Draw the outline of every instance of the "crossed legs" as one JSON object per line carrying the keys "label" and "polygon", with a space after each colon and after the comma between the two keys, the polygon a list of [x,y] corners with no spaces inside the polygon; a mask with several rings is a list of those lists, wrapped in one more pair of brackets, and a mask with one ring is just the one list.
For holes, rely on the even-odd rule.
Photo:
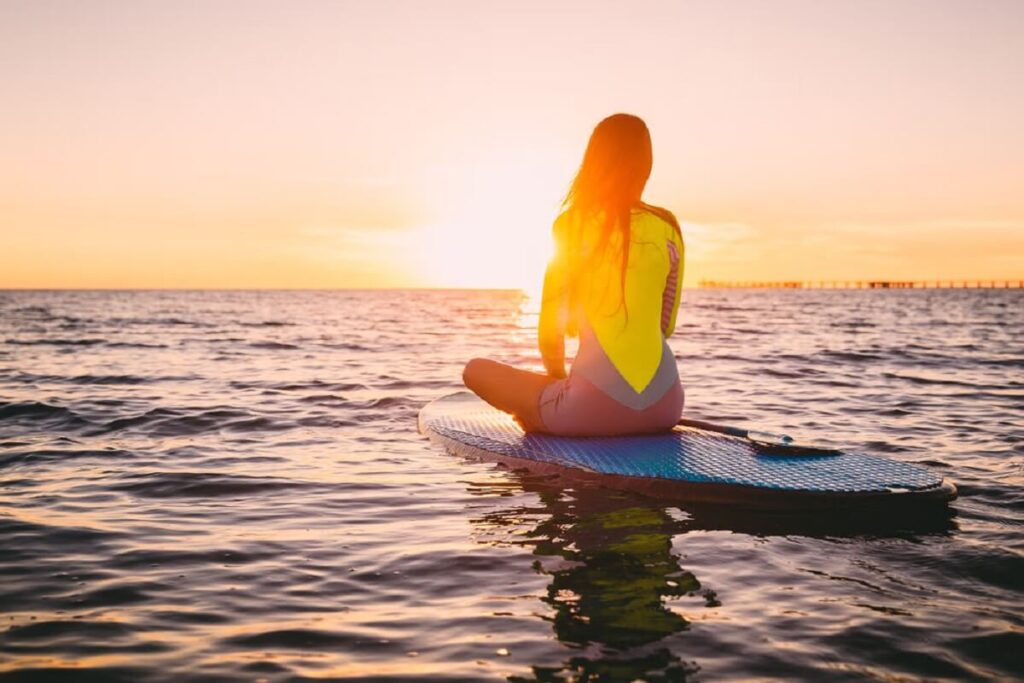
{"label": "crossed legs", "polygon": [[526,432],[545,430],[539,412],[539,397],[545,387],[556,380],[547,375],[519,369],[503,363],[483,358],[476,358],[469,361],[463,370],[463,380],[466,386],[486,402],[498,409],[513,415]]}

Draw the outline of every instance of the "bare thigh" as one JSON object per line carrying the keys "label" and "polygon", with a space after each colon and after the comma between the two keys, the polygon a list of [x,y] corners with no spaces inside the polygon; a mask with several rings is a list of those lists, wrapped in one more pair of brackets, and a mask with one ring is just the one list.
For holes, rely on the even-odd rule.
{"label": "bare thigh", "polygon": [[546,386],[556,380],[547,375],[524,370],[489,359],[477,358],[468,362],[463,373],[463,379],[466,386],[489,404],[518,418],[526,431],[544,431],[544,426],[539,414],[538,402],[541,393]]}

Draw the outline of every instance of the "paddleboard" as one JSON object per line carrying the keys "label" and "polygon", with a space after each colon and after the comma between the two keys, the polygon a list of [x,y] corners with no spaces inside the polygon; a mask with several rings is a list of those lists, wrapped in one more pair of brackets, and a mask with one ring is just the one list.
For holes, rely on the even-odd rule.
{"label": "paddleboard", "polygon": [[605,485],[683,501],[740,504],[755,507],[782,508],[837,508],[879,503],[944,503],[956,497],[956,486],[926,467],[869,455],[842,451],[825,454],[781,454],[744,438],[683,426],[657,434],[610,437],[569,437],[524,433],[509,415],[491,407],[470,392],[460,392],[434,400],[419,412],[419,431],[456,454],[499,461],[538,472],[553,472]]}

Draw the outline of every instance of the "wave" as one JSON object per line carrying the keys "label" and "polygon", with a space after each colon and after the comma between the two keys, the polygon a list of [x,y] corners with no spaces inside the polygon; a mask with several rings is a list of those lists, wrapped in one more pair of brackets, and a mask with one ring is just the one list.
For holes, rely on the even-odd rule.
{"label": "wave", "polygon": [[[73,430],[85,437],[109,436],[118,433],[138,432],[150,437],[192,436],[223,431],[227,433],[266,433],[287,431],[299,427],[338,427],[349,426],[365,420],[369,410],[374,418],[394,418],[393,410],[418,408],[422,401],[396,396],[383,396],[355,401],[339,394],[338,390],[366,389],[363,385],[314,381],[304,383],[235,383],[234,388],[260,388],[267,392],[269,386],[275,392],[318,390],[316,394],[296,396],[296,401],[301,404],[348,411],[349,415],[295,415],[292,409],[267,413],[229,406],[199,407],[156,407],[134,415],[124,415],[124,409],[130,403],[118,398],[90,399],[90,405],[118,409],[122,415],[105,421],[87,418],[70,408],[37,401],[0,403],[0,420],[31,425],[34,430]],[[67,378],[26,374],[15,377],[27,383],[45,383],[52,380],[82,386],[142,386],[164,379],[177,381],[188,378],[84,375]]]}
{"label": "wave", "polygon": [[109,342],[105,345],[110,348],[127,348],[150,349],[162,349],[169,348],[169,345],[160,343],[125,342]]}
{"label": "wave", "polygon": [[24,306],[16,307],[12,309],[12,313],[35,313],[51,315],[50,309],[48,307],[35,305]]}
{"label": "wave", "polygon": [[380,350],[371,347],[354,343],[340,342],[336,343],[325,343],[320,345],[321,347],[336,350],[367,351],[371,351]]}
{"label": "wave", "polygon": [[242,551],[236,550],[228,550],[218,547],[208,549],[187,551],[183,550],[138,548],[114,554],[110,559],[109,566],[114,569],[122,569],[137,570],[155,566],[178,567],[193,565],[247,564],[272,559],[277,556],[276,552],[268,550],[257,551],[251,550]]}
{"label": "wave", "polygon": [[319,391],[328,392],[344,392],[366,390],[370,388],[365,384],[346,382],[328,382],[323,380],[316,379],[300,382],[249,381],[229,381],[229,386],[236,389],[266,389],[284,392]]}
{"label": "wave", "polygon": [[431,389],[450,389],[463,388],[460,382],[454,380],[413,380],[393,379],[393,380],[374,385],[376,389],[399,390],[418,389],[416,390]]}
{"label": "wave", "polygon": [[892,379],[906,381],[912,384],[927,386],[949,386],[962,387],[980,391],[1005,388],[1003,386],[979,384],[975,382],[962,381],[948,378],[933,378],[904,374],[888,372],[884,372],[880,376]]}
{"label": "wave", "polygon": [[349,402],[343,396],[331,393],[326,393],[322,394],[315,394],[302,397],[296,400],[302,403],[329,406],[340,406]]}
{"label": "wave", "polygon": [[46,384],[99,385],[139,385],[171,381],[189,381],[197,378],[197,376],[149,376],[127,375],[97,375],[89,374],[68,376],[56,375],[44,375],[28,373],[14,373],[7,378],[11,381],[29,384],[41,383]]}
{"label": "wave", "polygon": [[50,339],[38,339],[26,340],[9,338],[4,343],[17,346],[59,346],[82,347],[105,346],[109,348],[133,348],[146,349],[169,348],[167,344],[155,343],[109,341],[101,338],[69,339],[58,338]]}
{"label": "wave", "polygon": [[193,497],[226,498],[248,496],[264,493],[272,493],[292,491],[299,489],[315,489],[321,485],[288,479],[201,472],[156,472],[122,477],[120,481],[111,484],[108,488],[146,498],[164,498]]}
{"label": "wave", "polygon": [[369,646],[386,647],[388,643],[361,635],[303,628],[273,630],[255,634],[235,636],[225,639],[224,643],[232,646],[261,649],[280,649],[339,648],[346,649],[358,648],[362,650]]}
{"label": "wave", "polygon": [[340,428],[356,426],[366,421],[365,420],[340,418],[329,416],[309,416],[300,418],[296,422],[297,425],[304,427],[333,428]]}
{"label": "wave", "polygon": [[[205,409],[154,408],[140,415],[114,419],[89,432],[89,436],[105,435],[114,432],[144,427],[147,434],[153,436],[192,436],[225,428],[239,429],[239,425],[247,425],[252,430],[269,428],[258,420],[264,419],[245,410],[226,407]],[[274,427],[280,430],[287,427]]]}
{"label": "wave", "polygon": [[72,636],[78,638],[93,638],[103,642],[111,639],[126,638],[133,634],[133,629],[127,625],[113,621],[51,620],[12,627],[3,634],[3,640],[11,642],[38,640],[50,640],[67,636]]}
{"label": "wave", "polygon": [[281,321],[276,321],[272,320],[270,321],[266,321],[255,323],[242,322],[237,324],[243,327],[257,328],[266,327],[289,327],[296,326],[296,323]]}
{"label": "wave", "polygon": [[1024,358],[994,358],[992,359],[977,359],[974,361],[982,364],[998,367],[1024,368]]}
{"label": "wave", "polygon": [[20,544],[31,544],[41,542],[52,542],[56,544],[96,544],[121,538],[121,534],[109,531],[78,526],[57,526],[28,521],[6,514],[0,517],[0,530],[6,538],[16,538]]}
{"label": "wave", "polygon": [[265,342],[253,342],[248,344],[249,347],[253,348],[269,350],[296,350],[300,348],[299,346],[293,344],[280,342],[267,341]]}
{"label": "wave", "polygon": [[108,343],[105,339],[92,338],[78,339],[63,339],[59,338],[51,339],[42,339],[24,340],[9,338],[5,343],[10,345],[25,346],[73,346],[77,347],[88,346],[94,346]]}
{"label": "wave", "polygon": [[375,409],[405,407],[419,407],[424,402],[401,397],[388,396],[362,401],[354,401],[350,403],[351,407],[359,409]]}
{"label": "wave", "polygon": [[173,381],[187,381],[195,378],[195,376],[148,376],[126,375],[97,375],[86,374],[61,379],[69,384],[88,385],[137,385]]}
{"label": "wave", "polygon": [[886,356],[868,352],[860,351],[839,351],[826,350],[820,351],[818,355],[845,361],[860,362],[882,361],[886,359]]}
{"label": "wave", "polygon": [[154,325],[159,326],[205,328],[217,327],[214,323],[189,320],[175,317],[156,318],[120,317],[116,317],[105,320],[105,322],[118,327],[123,327],[136,325],[143,326],[150,326]]}
{"label": "wave", "polygon": [[8,421],[28,422],[37,427],[55,428],[60,427],[78,427],[90,425],[92,422],[73,411],[64,407],[37,401],[24,401],[20,402],[0,402],[0,421]]}
{"label": "wave", "polygon": [[18,451],[0,455],[0,468],[21,464],[30,464],[53,461],[62,462],[80,459],[110,459],[123,460],[136,457],[133,452],[112,447],[102,449],[41,449],[26,451]]}

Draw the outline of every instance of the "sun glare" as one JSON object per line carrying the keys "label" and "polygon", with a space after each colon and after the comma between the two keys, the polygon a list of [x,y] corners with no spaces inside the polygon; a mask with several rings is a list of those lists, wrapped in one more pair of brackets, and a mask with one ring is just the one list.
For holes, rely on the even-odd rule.
{"label": "sun glare", "polygon": [[547,225],[539,216],[532,219],[511,215],[483,216],[424,228],[419,234],[427,281],[441,287],[478,288],[516,288],[532,293],[540,288],[545,266],[550,256],[550,251]]}
{"label": "sun glare", "polygon": [[414,241],[425,281],[441,287],[490,288],[517,288],[532,296],[539,293],[545,268],[552,252],[551,227],[558,210],[559,193],[567,180],[559,176],[560,164],[547,160],[496,155],[503,163],[487,169],[471,168],[455,174],[448,180],[445,194],[457,196],[449,205],[453,207],[440,220],[417,229]]}

